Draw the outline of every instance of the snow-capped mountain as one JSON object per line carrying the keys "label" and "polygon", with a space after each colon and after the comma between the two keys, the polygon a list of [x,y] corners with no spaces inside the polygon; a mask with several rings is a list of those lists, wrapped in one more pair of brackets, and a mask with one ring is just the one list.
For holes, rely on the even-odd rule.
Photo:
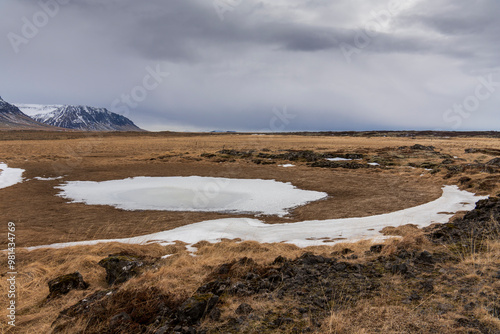
{"label": "snow-capped mountain", "polygon": [[52,112],[63,106],[64,105],[49,105],[27,104],[16,104],[18,103],[14,104],[25,114],[31,117],[33,117],[37,115]]}
{"label": "snow-capped mountain", "polygon": [[105,108],[99,108],[87,106],[55,105],[15,104],[19,109],[37,121],[49,125],[70,129],[86,131],[143,131],[127,118],[118,114],[111,112]]}
{"label": "snow-capped mountain", "polygon": [[23,130],[27,129],[42,130],[55,130],[53,127],[36,121],[25,114],[16,106],[5,101],[0,97],[0,129],[8,129]]}

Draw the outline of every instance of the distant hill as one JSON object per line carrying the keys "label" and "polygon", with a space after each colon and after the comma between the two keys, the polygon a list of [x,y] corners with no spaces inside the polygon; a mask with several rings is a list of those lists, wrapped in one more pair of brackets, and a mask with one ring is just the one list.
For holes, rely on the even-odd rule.
{"label": "distant hill", "polygon": [[21,111],[30,116],[34,120],[49,125],[69,129],[85,131],[145,131],[138,127],[129,119],[121,115],[111,112],[105,108],[99,108],[87,106],[57,105],[15,104]]}
{"label": "distant hill", "polygon": [[22,112],[18,107],[5,101],[0,97],[0,130],[56,130],[56,128],[46,124],[37,121],[31,118],[27,115]]}

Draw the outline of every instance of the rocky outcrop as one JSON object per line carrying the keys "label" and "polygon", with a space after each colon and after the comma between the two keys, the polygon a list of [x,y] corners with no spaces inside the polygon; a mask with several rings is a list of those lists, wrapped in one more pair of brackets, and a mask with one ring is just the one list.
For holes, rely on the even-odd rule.
{"label": "rocky outcrop", "polygon": [[500,156],[500,149],[482,148],[467,148],[469,149],[465,149],[465,153],[471,154],[475,153],[479,153],[483,154]]}
{"label": "rocky outcrop", "polygon": [[78,272],[60,276],[56,278],[51,280],[48,282],[49,290],[49,294],[47,299],[51,299],[68,293],[72,290],[76,289],[80,290],[84,290],[88,288],[89,284],[84,281],[82,275]]}
{"label": "rocky outcrop", "polygon": [[129,255],[111,255],[97,263],[102,267],[106,269],[106,281],[110,286],[114,284],[120,284],[125,282],[131,278],[139,274],[141,269],[144,265],[144,261],[137,256]]}
{"label": "rocky outcrop", "polygon": [[475,247],[480,247],[482,241],[500,238],[500,198],[496,197],[483,200],[478,201],[474,210],[468,212],[463,218],[441,225],[434,227],[428,235],[431,240],[441,243],[454,244],[458,244],[467,247],[472,247],[471,242],[474,243]]}

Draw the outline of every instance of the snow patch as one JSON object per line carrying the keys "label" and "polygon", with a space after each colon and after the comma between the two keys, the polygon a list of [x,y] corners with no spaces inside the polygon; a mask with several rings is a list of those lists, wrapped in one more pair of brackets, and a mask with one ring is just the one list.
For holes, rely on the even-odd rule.
{"label": "snow patch", "polygon": [[15,168],[10,168],[6,165],[8,164],[0,163],[0,189],[8,187],[14,185],[23,181],[23,179],[22,175],[24,171],[23,169]]}
{"label": "snow patch", "polygon": [[29,247],[28,251],[40,248],[58,248],[74,246],[91,245],[109,242],[116,242],[132,244],[161,243],[171,243],[177,241],[181,241],[191,246],[203,240],[214,243],[220,241],[224,238],[231,239],[252,240],[264,243],[275,243],[284,242],[294,244],[301,247],[324,245],[331,245],[335,243],[365,239],[382,238],[380,230],[388,226],[399,226],[407,224],[414,224],[420,227],[424,227],[434,223],[446,223],[457,211],[474,209],[476,201],[487,197],[476,196],[469,192],[460,190],[457,186],[445,186],[441,197],[434,201],[418,206],[390,213],[367,217],[339,219],[306,221],[295,223],[273,224],[266,224],[259,220],[246,218],[233,218],[205,221],[162,232],[130,238],[118,239],[97,240],[63,243],[41,246]]}
{"label": "snow patch", "polygon": [[332,161],[352,161],[352,159],[343,158],[339,157],[334,157],[336,158],[328,158],[325,160]]}
{"label": "snow patch", "polygon": [[29,104],[13,104],[17,107],[25,114],[31,117],[38,115],[42,115],[44,114],[51,113],[61,107],[63,106],[61,105],[49,105]]}
{"label": "snow patch", "polygon": [[64,176],[61,176],[57,177],[34,177],[33,179],[41,181],[49,181],[56,180],[64,178]]}
{"label": "snow patch", "polygon": [[295,165],[291,164],[281,164],[283,165],[279,165],[279,167],[290,168],[291,167],[295,167]]}
{"label": "snow patch", "polygon": [[72,181],[56,187],[62,190],[58,195],[74,202],[92,205],[110,205],[123,210],[193,211],[204,212],[250,213],[283,216],[287,214],[289,209],[314,201],[326,198],[328,193],[302,190],[295,187],[290,183],[283,183],[272,180],[252,179],[235,179],[191,176],[189,177],[139,177],[101,182],[81,181]]}

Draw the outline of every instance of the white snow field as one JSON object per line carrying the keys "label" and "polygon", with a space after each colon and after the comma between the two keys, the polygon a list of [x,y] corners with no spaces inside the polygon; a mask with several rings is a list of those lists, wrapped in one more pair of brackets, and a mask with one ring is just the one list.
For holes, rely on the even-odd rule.
{"label": "white snow field", "polygon": [[23,181],[23,179],[22,175],[24,171],[23,169],[15,168],[10,168],[6,165],[8,164],[0,163],[0,189],[8,187],[14,185]]}
{"label": "white snow field", "polygon": [[23,113],[31,117],[46,114],[48,114],[54,111],[63,106],[64,105],[49,105],[29,104],[25,104],[15,103],[14,105],[20,109]]}
{"label": "white snow field", "polygon": [[[286,242],[302,247],[322,245],[331,245],[337,242],[353,241],[364,239],[379,239],[384,237],[378,231],[387,226],[399,226],[407,224],[414,224],[420,227],[428,226],[433,223],[446,223],[456,211],[467,210],[472,210],[478,200],[486,198],[478,196],[466,191],[462,191],[456,186],[445,186],[441,197],[434,201],[418,206],[395,212],[374,216],[358,218],[337,219],[317,221],[305,221],[296,223],[274,224],[266,224],[257,219],[233,218],[205,221],[162,232],[131,238],[102,240],[62,243],[27,248],[31,250],[42,248],[58,248],[74,246],[89,245],[108,242],[116,242],[136,244],[156,243],[165,244],[170,244],[176,241],[182,241],[188,244],[188,248],[200,241],[205,240],[213,243],[218,242],[223,238],[232,239],[252,240],[264,243]],[[325,239],[332,242],[325,243]]]}
{"label": "white snow field", "polygon": [[138,177],[100,182],[84,181],[71,181],[56,187],[62,190],[58,195],[74,202],[83,203],[90,205],[110,205],[120,209],[129,210],[191,211],[206,212],[247,213],[283,216],[287,214],[289,209],[314,201],[325,198],[329,195],[323,192],[302,190],[295,187],[290,183],[283,183],[272,180],[252,179],[235,179],[193,176],[187,177]]}

